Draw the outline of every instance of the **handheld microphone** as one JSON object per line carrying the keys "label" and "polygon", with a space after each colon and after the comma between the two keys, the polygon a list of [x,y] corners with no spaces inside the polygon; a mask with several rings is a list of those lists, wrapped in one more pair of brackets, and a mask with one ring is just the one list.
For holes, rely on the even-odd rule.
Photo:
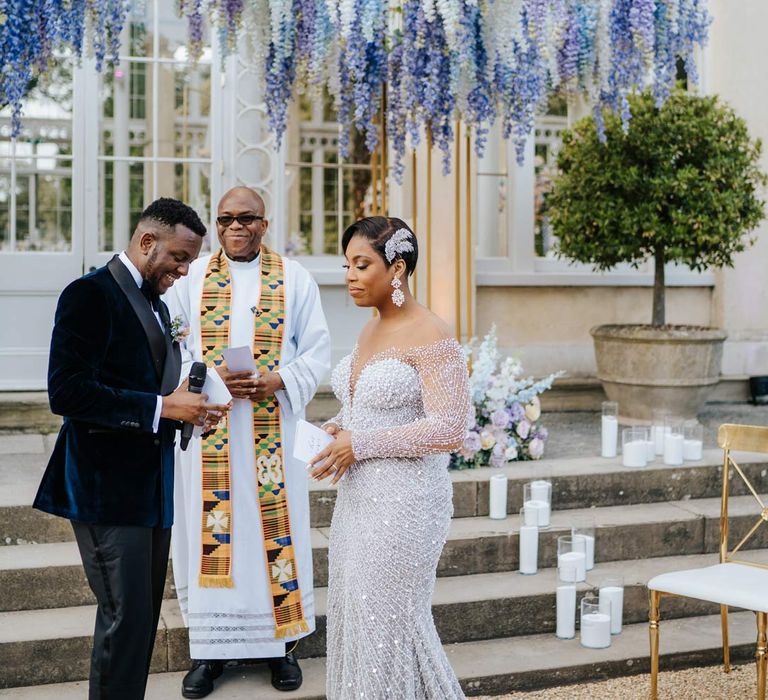
{"label": "handheld microphone", "polygon": [[[191,367],[189,377],[188,391],[201,395],[203,386],[205,382],[207,370],[206,365],[202,362],[194,362]],[[181,433],[180,446],[182,450],[186,450],[193,433],[194,428],[194,424],[185,421]]]}

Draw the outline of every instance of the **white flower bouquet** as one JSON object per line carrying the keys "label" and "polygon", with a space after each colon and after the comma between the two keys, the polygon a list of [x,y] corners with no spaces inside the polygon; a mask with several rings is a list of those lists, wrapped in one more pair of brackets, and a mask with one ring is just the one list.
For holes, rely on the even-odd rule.
{"label": "white flower bouquet", "polygon": [[497,467],[514,460],[536,460],[542,457],[548,433],[540,422],[541,408],[538,396],[551,387],[554,380],[563,374],[562,370],[538,381],[522,376],[523,369],[519,360],[513,357],[502,358],[497,348],[496,330],[494,325],[480,344],[475,339],[464,348],[472,364],[470,384],[474,413],[462,447],[452,455],[450,467],[456,469],[467,469],[488,466]]}

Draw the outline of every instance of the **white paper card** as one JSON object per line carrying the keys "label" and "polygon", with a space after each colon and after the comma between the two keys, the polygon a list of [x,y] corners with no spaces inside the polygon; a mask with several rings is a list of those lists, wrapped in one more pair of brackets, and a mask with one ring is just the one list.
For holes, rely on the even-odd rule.
{"label": "white paper card", "polygon": [[223,355],[230,372],[241,372],[248,371],[255,372],[257,369],[253,356],[252,348],[245,346],[223,349]]}
{"label": "white paper card", "polygon": [[[208,403],[211,404],[223,405],[227,404],[232,400],[232,396],[223,380],[218,373],[215,368],[207,367],[206,378],[202,389],[202,393],[208,395]],[[193,433],[194,437],[199,437],[203,429],[199,426],[195,426]]]}
{"label": "white paper card", "polygon": [[297,421],[294,445],[294,457],[298,460],[307,463],[323,449],[329,444],[333,442],[334,438],[322,429],[304,420]]}

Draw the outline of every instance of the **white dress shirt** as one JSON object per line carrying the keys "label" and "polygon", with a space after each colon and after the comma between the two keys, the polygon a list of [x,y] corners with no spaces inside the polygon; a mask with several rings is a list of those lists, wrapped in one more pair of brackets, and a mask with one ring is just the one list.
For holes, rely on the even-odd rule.
{"label": "white dress shirt", "polygon": [[[119,255],[119,259],[127,268],[137,286],[141,288],[143,281],[141,273],[130,260],[125,251],[122,251]],[[158,432],[162,408],[162,396],[158,395],[152,428],[154,433]],[[166,332],[161,320],[158,312],[153,309],[153,313],[164,333]]]}

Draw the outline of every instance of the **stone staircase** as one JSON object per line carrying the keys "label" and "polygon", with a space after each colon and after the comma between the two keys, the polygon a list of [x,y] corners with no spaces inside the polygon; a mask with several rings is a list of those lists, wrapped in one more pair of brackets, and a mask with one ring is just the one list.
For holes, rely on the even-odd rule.
{"label": "stone staircase", "polygon": [[[704,461],[673,468],[655,464],[643,470],[624,469],[618,460],[591,458],[549,460],[508,465],[510,511],[519,509],[523,484],[535,476],[553,479],[553,527],[540,535],[539,575],[518,575],[518,517],[488,519],[489,469],[453,473],[455,516],[439,567],[433,612],[438,630],[467,695],[482,695],[648,671],[647,580],[660,572],[717,563],[721,452],[706,449]],[[69,524],[33,510],[30,505],[53,436],[9,435],[0,438],[0,540],[8,545],[0,548],[0,690],[0,697],[67,700],[84,697],[94,610]],[[568,532],[574,519],[588,513],[596,519],[596,566],[580,589],[587,592],[610,574],[621,573],[625,580],[625,629],[608,650],[587,650],[576,640],[563,641],[555,639],[556,536]],[[718,662],[720,655],[720,625],[717,606],[681,599],[664,601],[661,638],[663,668]],[[306,682],[291,698],[324,698],[325,610],[328,531],[335,495],[326,485],[311,483],[312,540],[317,591],[318,632],[299,645]],[[158,700],[179,697],[180,680],[189,663],[187,640],[169,574],[147,698]],[[263,664],[232,668],[218,685],[216,698],[269,698],[286,697],[272,690]],[[738,541],[759,516],[757,504],[736,476],[730,505],[732,542]],[[755,625],[752,613],[736,612],[731,615],[732,659],[745,661],[754,654]],[[753,455],[741,461],[760,493],[768,493],[768,459]],[[768,562],[768,530],[751,541],[747,557]],[[648,681],[638,678],[639,689]]]}

